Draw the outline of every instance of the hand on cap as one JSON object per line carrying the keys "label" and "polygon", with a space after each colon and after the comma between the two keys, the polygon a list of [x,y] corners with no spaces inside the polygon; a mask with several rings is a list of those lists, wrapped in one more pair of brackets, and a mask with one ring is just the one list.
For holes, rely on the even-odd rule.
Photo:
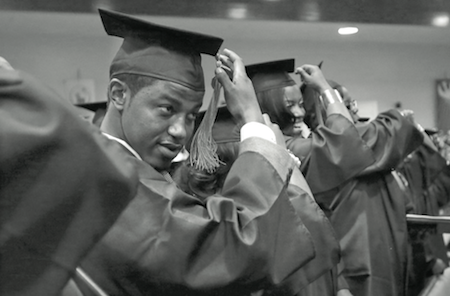
{"label": "hand on cap", "polygon": [[251,80],[247,76],[244,65],[241,58],[231,50],[225,49],[222,54],[217,55],[217,65],[215,73],[218,80],[224,88],[224,94],[228,109],[235,118],[243,123],[252,122],[257,122],[264,123],[261,112]]}
{"label": "hand on cap", "polygon": [[332,89],[331,87],[326,80],[321,70],[318,66],[306,64],[300,67],[299,67],[295,70],[295,74],[299,74],[303,83],[320,93],[324,92],[327,89]]}

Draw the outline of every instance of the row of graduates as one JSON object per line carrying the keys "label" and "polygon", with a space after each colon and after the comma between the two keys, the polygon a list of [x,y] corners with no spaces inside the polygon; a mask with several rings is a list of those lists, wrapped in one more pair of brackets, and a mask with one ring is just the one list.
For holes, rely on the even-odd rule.
{"label": "row of graduates", "polygon": [[[287,74],[294,71],[294,60],[286,60],[245,67],[239,55],[227,49],[216,57],[215,95],[222,86],[227,107],[217,110],[213,103],[204,115],[202,124],[195,118],[203,102],[204,82],[200,53],[216,55],[222,43],[220,38],[159,26],[135,17],[107,10],[99,10],[106,33],[125,39],[110,67],[109,103],[100,130],[81,121],[71,106],[32,77],[6,66],[0,71],[1,143],[1,219],[0,248],[2,256],[0,275],[2,295],[249,295],[408,295],[408,240],[405,192],[394,169],[411,153],[425,143],[425,135],[410,117],[396,110],[384,112],[371,122],[361,123],[355,119],[317,66],[307,65],[295,69],[302,79],[302,88]],[[175,167],[172,161],[184,147],[192,147],[190,161]],[[209,127],[218,149],[202,149],[208,142]],[[310,134],[305,136],[304,116],[309,114]],[[194,128],[199,131],[189,144]]]}
{"label": "row of graduates", "polygon": [[[331,80],[325,80],[319,66],[305,65],[295,70],[302,77],[302,82],[299,86],[289,74],[295,69],[293,58],[246,66],[246,71],[252,81],[261,108],[282,130],[286,147],[302,163],[299,167],[307,181],[315,200],[330,220],[341,249],[341,258],[336,268],[312,282],[296,295],[419,295],[433,276],[442,275],[449,264],[441,232],[437,233],[436,224],[427,225],[423,221],[406,225],[406,213],[437,216],[441,208],[448,204],[450,196],[450,165],[441,155],[429,137],[433,130],[425,130],[415,122],[412,111],[394,109],[380,114],[371,122],[359,116],[356,102],[345,87]],[[222,161],[213,171],[195,165],[196,159],[191,159],[174,170],[174,178],[184,191],[207,200],[210,195],[219,192],[233,162],[238,157],[239,124],[224,106],[218,109],[218,114],[212,129],[212,135],[217,145],[218,158]],[[326,83],[324,89],[333,89],[337,97],[332,104],[327,104],[330,100],[321,96],[320,83]],[[297,204],[293,194],[290,198],[297,210],[304,205]],[[197,119],[197,129],[202,129],[203,117]],[[310,227],[313,231],[327,233],[322,230]]]}

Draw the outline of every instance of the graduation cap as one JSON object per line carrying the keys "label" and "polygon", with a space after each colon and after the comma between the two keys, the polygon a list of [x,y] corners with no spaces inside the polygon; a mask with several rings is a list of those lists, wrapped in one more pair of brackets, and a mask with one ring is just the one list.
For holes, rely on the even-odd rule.
{"label": "graduation cap", "polygon": [[[190,162],[196,169],[203,170],[212,173],[220,166],[221,162],[217,155],[217,141],[228,141],[231,134],[221,133],[217,133],[217,125],[214,127],[216,116],[226,116],[230,119],[232,118],[231,114],[223,115],[229,110],[218,108],[220,85],[217,80],[213,80],[213,84],[214,92],[208,108],[203,116],[198,116],[201,118],[197,129],[192,139],[190,147]],[[252,81],[255,91],[257,92],[294,85],[296,84],[288,73],[294,71],[294,59],[287,59],[250,65],[246,67],[247,74]],[[232,121],[229,121],[230,125],[222,124],[226,129],[230,127]],[[216,138],[221,134],[220,139]],[[221,114],[219,114],[219,109],[221,109]],[[235,138],[239,140],[239,136]],[[218,120],[221,121],[222,117]]]}
{"label": "graduation cap", "polygon": [[106,113],[107,105],[107,101],[100,101],[96,102],[92,102],[79,104],[75,104],[74,106],[87,110],[92,111],[88,115],[81,113],[80,115],[85,118],[85,119],[98,126],[100,126],[104,117]]}
{"label": "graduation cap", "polygon": [[255,91],[258,92],[295,85],[295,81],[292,79],[288,73],[294,72],[295,66],[295,59],[283,59],[285,60],[280,60],[250,65],[246,66],[246,70],[247,74],[252,81]]}
{"label": "graduation cap", "polygon": [[92,102],[79,104],[75,104],[75,106],[87,109],[94,112],[98,111],[100,109],[104,109],[106,110],[107,105],[107,101],[100,101],[98,102]]}
{"label": "graduation cap", "polygon": [[205,91],[204,80],[200,54],[216,55],[223,41],[221,38],[159,25],[125,14],[109,10],[99,9],[100,16],[107,34],[123,38],[123,42],[112,62],[110,69],[110,77],[125,73],[152,77],[162,80],[174,82],[187,87],[196,91]]}
{"label": "graduation cap", "polygon": [[359,122],[368,122],[370,119],[370,117],[358,117],[357,120]]}

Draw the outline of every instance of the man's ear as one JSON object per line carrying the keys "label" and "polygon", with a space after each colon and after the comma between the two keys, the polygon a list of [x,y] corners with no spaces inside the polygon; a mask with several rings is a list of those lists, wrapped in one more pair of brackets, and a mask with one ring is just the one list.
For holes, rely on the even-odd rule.
{"label": "man's ear", "polygon": [[108,94],[110,101],[110,103],[114,105],[116,109],[120,111],[124,109],[126,102],[130,95],[130,91],[128,86],[127,85],[127,84],[116,78],[114,78],[110,80],[108,88]]}

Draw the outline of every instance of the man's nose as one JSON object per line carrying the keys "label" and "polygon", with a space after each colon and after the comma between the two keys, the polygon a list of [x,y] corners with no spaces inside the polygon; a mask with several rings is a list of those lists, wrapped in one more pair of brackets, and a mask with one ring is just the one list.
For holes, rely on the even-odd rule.
{"label": "man's nose", "polygon": [[186,132],[186,122],[183,116],[180,116],[175,119],[169,127],[168,132],[171,136],[175,138],[180,139],[186,138],[187,133]]}

